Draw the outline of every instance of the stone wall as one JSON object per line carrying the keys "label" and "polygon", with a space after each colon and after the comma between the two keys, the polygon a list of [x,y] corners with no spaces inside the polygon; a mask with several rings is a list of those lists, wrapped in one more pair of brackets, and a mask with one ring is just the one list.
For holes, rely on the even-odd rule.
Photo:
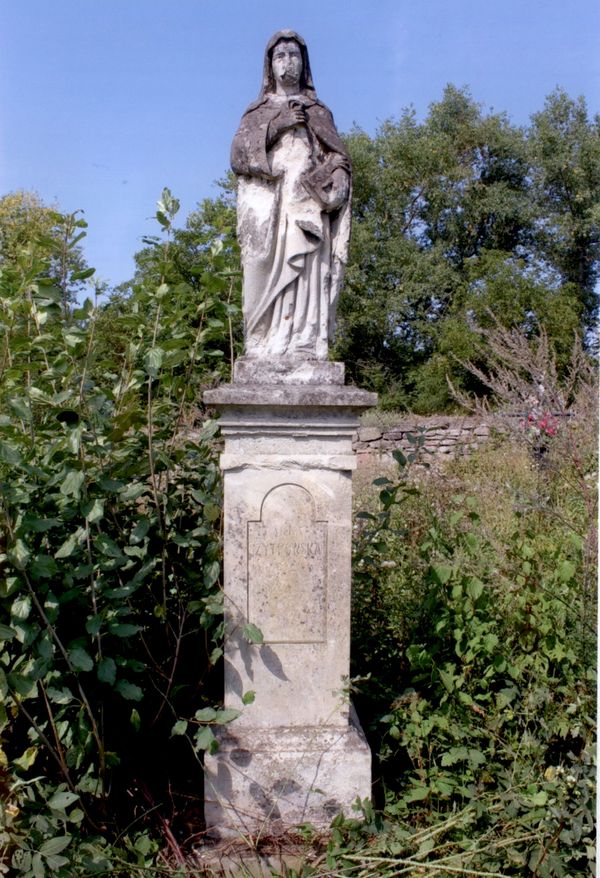
{"label": "stone wall", "polygon": [[392,452],[398,449],[406,453],[414,449],[414,445],[408,441],[408,434],[417,435],[424,430],[425,447],[429,453],[428,459],[440,460],[472,451],[490,436],[490,423],[480,417],[443,415],[423,417],[411,415],[400,416],[393,424],[382,426],[361,426],[354,437],[353,447],[358,456],[359,465],[369,460],[372,455],[391,457]]}

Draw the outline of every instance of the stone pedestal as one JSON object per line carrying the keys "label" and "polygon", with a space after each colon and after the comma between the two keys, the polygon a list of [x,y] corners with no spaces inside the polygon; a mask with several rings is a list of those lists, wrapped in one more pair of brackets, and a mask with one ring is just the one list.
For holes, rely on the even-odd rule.
{"label": "stone pedestal", "polygon": [[[351,471],[356,467],[351,442],[360,412],[376,403],[375,394],[343,386],[343,364],[304,362],[287,369],[243,359],[237,363],[233,383],[205,393],[205,402],[218,408],[225,447],[221,459],[225,492],[224,564],[225,611],[225,707],[240,709],[242,714],[221,731],[219,752],[205,758],[205,800],[207,827],[214,836],[279,832],[305,822],[325,828],[342,809],[348,814],[355,799],[370,797],[370,751],[345,691],[349,670],[351,549]],[[252,643],[243,628],[249,623],[261,631],[264,643]],[[254,691],[254,702],[244,706],[243,696]]]}

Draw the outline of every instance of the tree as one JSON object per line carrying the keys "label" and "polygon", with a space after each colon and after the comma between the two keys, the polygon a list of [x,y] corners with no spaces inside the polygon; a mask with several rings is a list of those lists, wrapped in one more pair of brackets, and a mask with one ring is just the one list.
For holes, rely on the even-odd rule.
{"label": "tree", "polygon": [[59,292],[63,313],[66,317],[84,290],[85,281],[95,273],[86,263],[80,244],[86,234],[87,222],[80,216],[81,210],[68,214],[59,213],[57,206],[46,206],[35,192],[19,190],[0,197],[0,267],[10,268],[22,259],[48,260],[47,277],[53,277]]}
{"label": "tree", "polygon": [[589,120],[584,99],[572,100],[562,89],[557,89],[547,98],[543,111],[534,115],[528,137],[532,165],[533,191],[536,201],[536,243],[540,259],[561,285],[566,286],[570,284],[581,305],[585,328],[590,329],[598,312],[598,297],[595,290],[600,270],[600,117]]}
{"label": "tree", "polygon": [[[163,316],[168,314],[170,326],[179,324],[181,333],[197,332],[201,346],[198,353],[198,362],[213,365],[214,374],[203,379],[209,382],[217,377],[225,378],[229,375],[234,353],[241,352],[242,336],[241,309],[241,273],[235,229],[235,205],[234,183],[231,179],[221,181],[221,194],[215,199],[206,199],[187,218],[185,228],[176,228],[174,221],[180,204],[165,188],[155,216],[168,235],[166,242],[157,236],[144,237],[145,247],[135,255],[136,270],[133,278],[116,289],[103,309],[98,328],[99,340],[109,358],[115,350],[114,324],[123,326],[120,317],[129,313],[132,324],[150,319],[147,309],[154,308],[153,290],[162,285],[168,286],[169,290],[161,305]],[[177,343],[174,338],[161,338],[159,326],[158,338],[166,350]],[[201,347],[209,339],[210,352],[208,361],[201,355]],[[130,340],[124,336],[116,344],[123,352]]]}
{"label": "tree", "polygon": [[[234,356],[241,346],[240,273],[235,234],[235,212],[228,192],[213,201],[207,199],[188,217],[185,229],[178,228],[175,224],[180,202],[165,188],[157,204],[156,217],[164,235],[145,237],[145,247],[135,255],[136,270],[133,278],[118,287],[100,309],[95,327],[95,343],[97,369],[110,370],[117,382],[123,374],[140,367],[139,353],[148,342],[147,334],[151,327],[152,346],[180,383],[184,382],[187,391],[195,390],[198,402],[201,397],[200,388],[229,377]],[[181,386],[173,379],[174,392],[182,393]]]}
{"label": "tree", "polygon": [[[540,137],[512,125],[504,114],[485,114],[466,91],[447,86],[441,101],[433,104],[426,119],[420,124],[410,109],[396,122],[386,121],[373,138],[357,128],[347,138],[354,165],[354,231],[345,289],[341,299],[336,355],[346,361],[351,378],[378,391],[384,406],[409,407],[421,412],[438,411],[453,405],[446,385],[446,374],[466,390],[480,390],[455,358],[472,359],[478,344],[477,325],[487,325],[490,310],[531,335],[543,324],[561,359],[566,363],[575,332],[584,331],[592,313],[589,303],[598,264],[592,231],[593,197],[585,195],[586,238],[581,234],[560,238],[561,208],[550,201],[549,176],[537,159]],[[577,178],[587,179],[585,193],[591,192],[595,131],[579,114],[577,126],[569,122],[572,150],[586,169]],[[587,267],[583,285],[575,283],[575,274],[565,268],[578,260]]]}

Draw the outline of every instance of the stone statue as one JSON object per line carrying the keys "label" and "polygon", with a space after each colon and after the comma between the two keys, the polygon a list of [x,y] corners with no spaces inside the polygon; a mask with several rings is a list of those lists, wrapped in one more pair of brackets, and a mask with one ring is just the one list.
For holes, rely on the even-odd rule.
{"label": "stone statue", "polygon": [[262,86],[258,99],[245,111],[232,145],[231,165],[238,178],[238,235],[242,254],[246,357],[263,359],[326,360],[334,325],[336,305],[347,257],[350,225],[351,168],[348,153],[336,129],[330,110],[318,100],[313,85],[306,43],[296,32],[286,30],[276,33],[266,46]]}

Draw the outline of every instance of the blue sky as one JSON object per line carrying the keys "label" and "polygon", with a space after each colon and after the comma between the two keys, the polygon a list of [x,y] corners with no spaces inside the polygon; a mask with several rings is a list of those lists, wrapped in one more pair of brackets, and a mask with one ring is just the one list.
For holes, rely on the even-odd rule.
{"label": "blue sky", "polygon": [[487,108],[507,112],[513,122],[524,125],[558,84],[574,97],[584,94],[591,114],[600,111],[600,3],[596,0],[410,0],[278,0],[20,0],[3,0],[0,12],[0,195],[19,188],[36,190],[47,203],[55,201],[65,213],[83,208],[89,227],[84,253],[101,278],[116,284],[132,275],[134,252],[141,247],[141,237],[158,230],[151,218],[163,186],[167,185],[181,199],[181,224],[200,199],[217,194],[214,182],[227,170],[230,143],[244,108],[258,93],[264,45],[274,31],[289,26],[302,34],[308,43],[314,79],[320,97],[332,109],[339,129],[346,132],[355,122],[370,133],[411,103],[422,118],[431,102],[439,99],[447,82],[469,87],[474,98]]}

